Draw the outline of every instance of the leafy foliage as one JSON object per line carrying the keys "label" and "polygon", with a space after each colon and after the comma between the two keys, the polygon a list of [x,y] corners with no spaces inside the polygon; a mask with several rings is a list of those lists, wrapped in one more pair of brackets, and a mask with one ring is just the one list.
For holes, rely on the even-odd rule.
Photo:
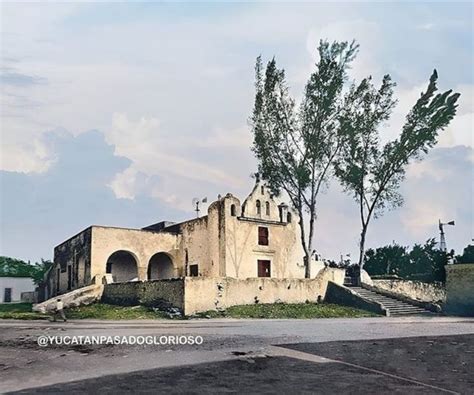
{"label": "leafy foliage", "polygon": [[41,259],[41,262],[37,262],[33,264],[18,259],[2,256],[0,258],[0,276],[25,277],[31,277],[36,285],[40,284],[43,279],[43,275],[49,268],[52,264],[52,262],[48,260]]}
{"label": "leafy foliage", "polygon": [[371,249],[367,250],[364,260],[364,268],[371,276],[380,275],[395,275],[401,278],[424,281],[428,282],[445,280],[445,271],[444,267],[447,263],[447,254],[439,250],[435,239],[428,239],[424,245],[415,244],[409,252],[407,247],[401,246],[396,244],[382,247],[375,250]]}
{"label": "leafy foliage", "polygon": [[[347,77],[346,72],[356,55],[359,46],[353,42],[329,43],[322,40],[318,48],[319,60],[306,85],[302,101],[298,110],[289,93],[284,70],[277,67],[275,58],[268,62],[264,71],[261,58],[257,58],[255,70],[256,78],[255,87],[256,91],[254,109],[250,121],[254,137],[253,150],[258,161],[258,169],[260,174],[268,183],[273,193],[277,195],[283,192],[287,194],[293,207],[298,213],[300,217],[301,240],[305,255],[306,277],[309,276],[309,262],[311,258],[317,198],[327,181],[334,160],[343,143],[339,121],[339,115],[343,108],[343,88]],[[308,226],[305,226],[304,213],[309,215]]]}
{"label": "leafy foliage", "polygon": [[470,244],[464,248],[463,253],[462,255],[458,255],[455,260],[456,263],[473,263],[474,265],[474,245]]}
{"label": "leafy foliage", "polygon": [[402,196],[398,193],[398,189],[405,175],[406,167],[412,160],[421,159],[435,144],[439,132],[446,128],[455,115],[457,107],[456,103],[460,95],[449,90],[443,93],[436,94],[438,76],[435,69],[431,77],[426,91],[419,98],[407,116],[399,137],[382,145],[380,137],[380,129],[389,120],[396,101],[393,97],[395,85],[389,75],[384,76],[380,88],[375,87],[370,77],[363,79],[358,85],[354,83],[345,97],[345,106],[340,116],[340,124],[347,142],[340,151],[335,166],[335,172],[346,192],[352,194],[359,207],[361,226],[359,265],[362,264],[367,229],[371,219],[382,215],[386,209],[399,207],[403,202]]}

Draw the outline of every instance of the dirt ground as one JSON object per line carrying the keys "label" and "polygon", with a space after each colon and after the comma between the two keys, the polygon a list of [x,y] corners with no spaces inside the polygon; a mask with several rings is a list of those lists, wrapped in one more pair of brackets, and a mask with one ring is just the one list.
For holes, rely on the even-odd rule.
{"label": "dirt ground", "polygon": [[[46,393],[90,393],[99,390],[105,393],[209,393],[237,392],[242,393],[287,393],[292,392],[326,394],[331,393],[372,394],[389,393],[418,394],[453,393],[472,394],[474,386],[474,335],[397,338],[388,339],[289,344],[278,347],[299,352],[293,357],[265,354],[240,353],[237,359],[224,361],[146,370],[83,380],[16,392],[23,394]],[[325,363],[304,360],[304,355],[315,355],[329,358]]]}

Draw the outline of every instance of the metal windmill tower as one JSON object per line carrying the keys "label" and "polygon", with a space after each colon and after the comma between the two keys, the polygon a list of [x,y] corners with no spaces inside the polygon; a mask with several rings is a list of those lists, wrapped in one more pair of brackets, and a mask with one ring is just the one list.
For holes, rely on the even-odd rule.
{"label": "metal windmill tower", "polygon": [[455,221],[450,221],[446,223],[442,223],[439,219],[440,240],[439,249],[442,251],[446,252],[447,250],[446,242],[445,237],[444,229],[444,225],[450,225],[454,226],[455,225]]}

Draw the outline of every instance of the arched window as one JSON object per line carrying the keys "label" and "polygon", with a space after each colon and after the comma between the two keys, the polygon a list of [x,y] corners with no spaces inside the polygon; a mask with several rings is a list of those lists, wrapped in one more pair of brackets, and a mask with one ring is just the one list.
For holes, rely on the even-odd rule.
{"label": "arched window", "polygon": [[269,216],[270,216],[270,203],[267,201],[265,205],[266,207],[266,215]]}
{"label": "arched window", "polygon": [[256,203],[256,209],[257,215],[261,215],[261,204],[260,200],[257,200]]}
{"label": "arched window", "polygon": [[232,216],[236,216],[236,209],[235,204],[232,204],[230,208],[231,217]]}
{"label": "arched window", "polygon": [[287,222],[290,223],[291,223],[292,220],[292,216],[290,212],[288,212],[287,215]]}
{"label": "arched window", "polygon": [[265,192],[264,187],[265,186],[261,186],[261,193],[263,196]]}

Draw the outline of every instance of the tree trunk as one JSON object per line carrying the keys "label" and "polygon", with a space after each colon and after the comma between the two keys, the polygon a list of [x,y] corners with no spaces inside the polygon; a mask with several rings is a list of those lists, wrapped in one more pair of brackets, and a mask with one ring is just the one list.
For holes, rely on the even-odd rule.
{"label": "tree trunk", "polygon": [[307,254],[305,254],[304,258],[305,274],[305,278],[311,278],[310,266],[311,262],[311,256]]}
{"label": "tree trunk", "polygon": [[303,260],[305,271],[305,278],[310,278],[311,273],[310,272],[311,250],[309,250],[312,244],[310,239],[309,243],[309,247],[306,242],[303,214],[302,210],[298,210],[300,231],[301,243],[302,246],[304,251],[305,256],[304,254]]}
{"label": "tree trunk", "polygon": [[362,229],[361,234],[359,249],[359,260],[358,264],[359,268],[359,275],[357,280],[360,286],[362,273],[363,266],[363,262],[365,250],[365,240],[367,228],[367,225],[363,225]]}

